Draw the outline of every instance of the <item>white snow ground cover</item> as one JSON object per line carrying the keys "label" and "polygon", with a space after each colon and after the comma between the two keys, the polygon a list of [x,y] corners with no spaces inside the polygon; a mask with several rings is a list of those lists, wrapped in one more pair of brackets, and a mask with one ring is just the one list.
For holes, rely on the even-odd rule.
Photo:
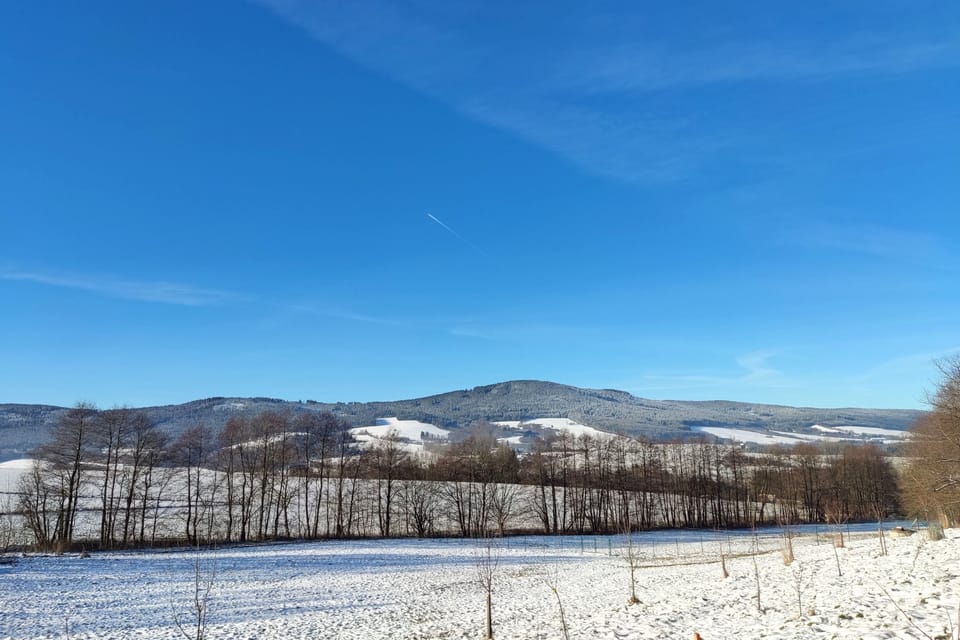
{"label": "white snow ground cover", "polygon": [[418,454],[424,451],[425,436],[436,441],[445,441],[451,432],[431,424],[413,420],[400,420],[394,416],[389,418],[376,419],[376,425],[352,428],[350,432],[363,447],[371,447],[378,441],[391,436],[399,437],[401,447],[408,452]]}
{"label": "white snow ground cover", "polygon": [[900,440],[909,437],[909,432],[899,430],[875,427],[869,427],[852,425],[836,426],[834,429],[847,433],[854,434],[860,436],[888,438],[894,441]]}
{"label": "white snow ground cover", "polygon": [[784,444],[788,445],[799,444],[806,440],[782,433],[751,431],[753,430],[724,427],[696,427],[696,430],[720,438],[732,440],[740,442],[768,445]]}
{"label": "white snow ground cover", "polygon": [[511,429],[525,430],[533,426],[538,426],[544,429],[549,429],[557,431],[569,433],[575,437],[586,435],[595,438],[611,438],[615,435],[577,422],[568,418],[536,418],[531,420],[521,421],[495,421],[494,424]]}
{"label": "white snow ground cover", "polygon": [[[628,605],[629,575],[620,537],[523,537],[500,541],[493,597],[494,637],[563,639],[557,603],[548,583],[556,585],[571,638],[612,639],[691,638],[696,630],[706,640],[742,638],[920,638],[941,635],[956,619],[960,595],[960,531],[948,531],[946,540],[925,543],[923,535],[888,539],[889,556],[880,556],[876,533],[853,534],[839,554],[843,576],[838,576],[833,550],[821,526],[818,534],[795,538],[796,563],[784,566],[777,536],[762,537],[756,563],[760,578],[761,610],[757,608],[751,537],[697,532],[665,532],[635,535],[642,556],[636,584],[640,604]],[[178,638],[174,616],[188,617],[198,557],[202,581],[212,580],[208,639],[268,639],[481,638],[483,633],[483,593],[476,581],[476,561],[481,549],[477,541],[451,540],[334,541],[231,548],[205,552],[175,551],[94,553],[90,558],[30,556],[0,567],[0,638]],[[725,553],[729,578],[721,578],[720,549]]]}
{"label": "white snow ground cover", "polygon": [[20,478],[31,469],[33,463],[33,459],[16,459],[4,462],[0,462],[0,493],[9,494],[16,491]]}
{"label": "white snow ground cover", "polygon": [[821,425],[813,425],[808,428],[816,433],[812,434],[780,431],[758,431],[729,427],[715,427],[705,426],[695,427],[696,430],[719,438],[754,444],[767,445],[783,444],[790,445],[819,441],[842,442],[861,442],[865,437],[882,439],[883,443],[898,443],[909,437],[909,432],[875,427],[847,426],[825,427]]}
{"label": "white snow ground cover", "polygon": [[400,420],[395,417],[377,419],[376,425],[354,428],[349,431],[355,434],[365,434],[379,438],[387,437],[388,435],[393,434],[400,438],[418,442],[422,441],[425,434],[436,439],[446,439],[449,435],[450,431],[438,427],[432,424],[413,420]]}

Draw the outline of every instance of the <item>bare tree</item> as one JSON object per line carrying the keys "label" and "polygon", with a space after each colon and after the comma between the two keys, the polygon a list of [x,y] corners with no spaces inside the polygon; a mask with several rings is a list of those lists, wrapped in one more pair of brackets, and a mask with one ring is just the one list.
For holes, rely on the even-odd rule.
{"label": "bare tree", "polygon": [[802,619],[804,616],[802,597],[805,590],[804,575],[804,565],[800,562],[795,562],[790,566],[791,576],[791,585],[794,589],[795,594],[797,598],[798,612],[798,618]]}
{"label": "bare tree", "polygon": [[403,488],[401,492],[401,500],[406,518],[408,531],[412,531],[417,537],[421,538],[431,535],[435,532],[436,521],[438,510],[438,482],[426,480],[421,477],[403,483]]}
{"label": "bare tree", "polygon": [[514,484],[510,484],[501,483],[493,486],[490,497],[491,513],[494,521],[496,525],[497,535],[501,537],[504,535],[507,523],[516,514],[517,506],[518,485]]}
{"label": "bare tree", "polygon": [[44,462],[40,460],[34,460],[30,468],[29,472],[20,477],[18,484],[18,507],[25,519],[26,527],[32,535],[35,546],[40,549],[47,549],[52,546],[54,533],[54,519],[56,511],[56,487],[51,484],[49,475],[44,469]]}
{"label": "bare tree", "polygon": [[186,501],[185,528],[186,539],[195,544],[198,542],[198,529],[202,516],[203,470],[209,465],[214,447],[212,431],[204,425],[197,425],[183,432],[174,442],[171,447],[173,462],[184,469],[186,477],[185,497]]}
{"label": "bare tree", "polygon": [[627,523],[623,532],[624,540],[623,554],[628,566],[630,581],[630,596],[628,600],[628,605],[639,604],[640,602],[636,592],[636,574],[640,568],[642,559],[640,547],[635,541],[631,525]]}
{"label": "bare tree", "polygon": [[213,588],[216,578],[216,565],[213,561],[208,568],[203,565],[201,548],[197,545],[195,552],[190,598],[187,612],[176,611],[174,615],[175,624],[178,630],[186,640],[206,640]]}
{"label": "bare tree", "polygon": [[761,552],[759,536],[755,526],[752,532],[752,542],[751,557],[755,581],[756,593],[755,598],[758,612],[762,613],[763,609],[761,603],[761,585],[759,568],[757,558]]}
{"label": "bare tree", "polygon": [[124,466],[124,481],[123,516],[121,545],[125,546],[135,537],[137,512],[134,501],[143,478],[152,473],[153,466],[157,463],[166,446],[167,437],[157,431],[155,426],[143,412],[135,412],[130,417],[128,446],[121,454],[120,458]]}
{"label": "bare tree", "polygon": [[122,485],[127,482],[125,467],[121,465],[121,455],[128,447],[128,438],[133,425],[133,413],[130,409],[117,408],[100,412],[95,420],[93,432],[93,446],[95,450],[95,458],[101,471],[100,498],[101,521],[100,526],[100,548],[111,548],[117,541],[117,523],[121,506]]}
{"label": "bare tree", "polygon": [[380,537],[390,537],[394,502],[398,490],[397,477],[401,466],[407,460],[407,453],[403,450],[396,430],[392,430],[383,437],[378,438],[374,445],[366,454],[369,460],[376,483],[376,502],[377,520]]}
{"label": "bare tree", "polygon": [[85,479],[87,465],[93,456],[93,436],[98,411],[92,404],[78,403],[75,407],[67,411],[54,428],[51,440],[34,452],[35,457],[48,463],[36,468],[36,472],[51,478],[47,486],[55,487],[54,492],[57,503],[57,516],[52,538],[60,550],[72,544],[81,495],[81,487]]}
{"label": "bare tree", "polygon": [[15,544],[17,540],[17,530],[14,524],[13,502],[10,496],[4,496],[0,501],[0,564],[3,564],[5,556]]}
{"label": "bare tree", "polygon": [[559,571],[556,565],[549,571],[545,580],[547,585],[557,602],[560,621],[564,640],[569,640],[569,632],[565,617],[562,601],[559,592]]}
{"label": "bare tree", "polygon": [[306,538],[317,538],[320,534],[321,511],[323,500],[324,484],[327,477],[327,458],[333,446],[335,435],[343,422],[328,412],[302,414],[294,420],[296,465],[300,474],[300,497]]}
{"label": "bare tree", "polygon": [[361,458],[357,448],[356,441],[350,432],[349,426],[346,422],[338,420],[333,439],[333,452],[335,456],[335,473],[336,471],[334,533],[336,537],[345,537],[351,534],[354,521],[354,512]]}
{"label": "bare tree", "polygon": [[938,362],[942,377],[937,389],[928,399],[931,408],[930,412],[919,419],[911,428],[912,436],[908,450],[912,460],[904,475],[906,500],[916,514],[930,521],[937,520],[943,526],[950,526],[960,521],[960,356]]}
{"label": "bare tree", "polygon": [[500,550],[492,538],[488,537],[483,540],[483,545],[477,550],[475,560],[476,580],[485,593],[486,631],[485,640],[493,640],[492,595],[500,560]]}

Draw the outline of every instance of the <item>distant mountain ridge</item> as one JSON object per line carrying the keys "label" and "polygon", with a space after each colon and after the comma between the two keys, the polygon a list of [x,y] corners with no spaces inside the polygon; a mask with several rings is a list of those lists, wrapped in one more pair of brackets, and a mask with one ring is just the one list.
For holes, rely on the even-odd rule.
{"label": "distant mountain ridge", "polygon": [[[193,425],[205,424],[218,429],[233,415],[251,416],[267,410],[296,414],[308,411],[330,411],[357,426],[373,425],[377,418],[392,417],[422,421],[456,431],[478,421],[500,421],[550,417],[565,417],[602,430],[657,439],[691,437],[698,435],[695,427],[714,426],[786,431],[804,430],[815,424],[826,426],[854,425],[904,430],[925,412],[916,410],[844,408],[836,409],[807,408],[724,401],[684,401],[643,399],[620,390],[579,388],[546,381],[516,380],[408,400],[369,402],[326,403],[310,401],[288,401],[269,398],[208,398],[180,404],[140,408],[165,432],[176,434]],[[50,430],[67,408],[48,405],[0,404],[0,461],[20,457],[46,439]]]}

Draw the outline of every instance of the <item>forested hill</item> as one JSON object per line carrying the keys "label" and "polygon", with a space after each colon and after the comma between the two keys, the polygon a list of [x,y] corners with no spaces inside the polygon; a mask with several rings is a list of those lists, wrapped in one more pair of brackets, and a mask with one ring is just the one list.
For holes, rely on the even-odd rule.
{"label": "forested hill", "polygon": [[[282,412],[330,411],[357,426],[373,424],[377,418],[393,417],[418,420],[453,429],[466,427],[477,421],[517,420],[552,417],[565,417],[602,430],[658,438],[691,437],[697,427],[716,426],[785,431],[804,430],[815,424],[826,426],[853,425],[898,429],[905,429],[923,413],[915,410],[861,409],[857,408],[823,409],[754,404],[726,401],[680,401],[643,399],[622,391],[587,389],[540,381],[511,381],[410,400],[358,403],[327,403],[311,401],[287,401],[268,398],[210,398],[181,404],[141,408],[164,431],[175,434],[193,425],[205,424],[218,429],[233,415],[251,416],[267,410]],[[0,460],[15,458],[44,441],[65,408],[45,405],[0,404]]]}

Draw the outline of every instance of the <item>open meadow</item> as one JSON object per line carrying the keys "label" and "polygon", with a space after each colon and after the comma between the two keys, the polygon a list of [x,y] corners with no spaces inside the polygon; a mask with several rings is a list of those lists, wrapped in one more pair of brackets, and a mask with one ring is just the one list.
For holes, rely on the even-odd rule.
{"label": "open meadow", "polygon": [[[793,539],[795,561],[788,567],[783,559],[784,538],[771,530],[761,536],[692,531],[636,534],[629,545],[624,537],[517,537],[494,542],[493,629],[495,638],[600,638],[604,639],[691,638],[696,631],[706,640],[730,638],[956,638],[960,583],[960,530],[947,530],[945,540],[928,541],[923,533],[904,538],[886,537],[887,555],[881,556],[877,532],[854,526],[836,555],[826,528],[801,528]],[[483,542],[454,539],[430,540],[406,539],[314,542],[230,547],[206,551],[180,550],[93,553],[88,559],[75,555],[26,555],[0,567],[0,638],[180,638],[177,622],[195,639],[197,594],[208,615],[200,630],[209,639],[332,638],[350,639],[397,638],[484,638],[484,591],[477,578],[487,552]],[[635,567],[637,604],[630,604],[630,564]]]}

